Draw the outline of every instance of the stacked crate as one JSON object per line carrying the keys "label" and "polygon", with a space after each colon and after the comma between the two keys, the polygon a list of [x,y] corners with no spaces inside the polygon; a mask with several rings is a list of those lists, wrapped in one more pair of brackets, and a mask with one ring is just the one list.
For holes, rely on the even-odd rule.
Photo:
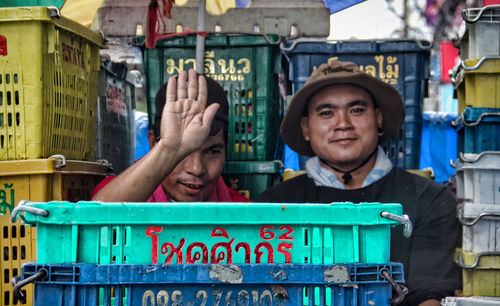
{"label": "stacked crate", "polygon": [[312,41],[308,39],[298,39],[288,43],[283,50],[290,63],[289,78],[292,82],[293,93],[297,91],[303,86],[310,75],[317,67],[332,60],[349,61],[354,62],[365,72],[380,79],[396,88],[401,95],[405,110],[405,120],[399,132],[391,139],[382,144],[388,156],[395,166],[404,169],[419,169],[420,149],[422,126],[422,107],[423,99],[427,94],[427,84],[429,77],[430,43],[423,41],[397,40],[355,41],[334,41],[322,40]]}
{"label": "stacked crate", "polygon": [[127,68],[125,63],[114,63],[102,57],[98,80],[97,125],[97,147],[96,158],[99,160],[105,160],[110,163],[116,175],[128,168],[135,161],[135,110],[136,106],[135,91],[135,85],[127,80]]}
{"label": "stacked crate", "polygon": [[457,144],[458,159],[455,164],[457,197],[462,201],[457,210],[457,217],[463,225],[463,245],[456,253],[456,262],[463,268],[463,296],[481,296],[500,297],[500,289],[500,236],[498,236],[500,223],[500,5],[492,5],[479,8],[471,8],[463,12],[466,29],[460,41],[461,62],[457,65],[452,80],[457,91],[460,115],[455,124],[458,133]]}
{"label": "stacked crate", "polygon": [[[280,180],[281,163],[277,159],[279,132],[279,127],[283,113],[283,104],[279,94],[278,78],[281,68],[281,58],[278,35],[209,34],[205,41],[205,55],[203,73],[218,82],[225,90],[229,103],[229,119],[226,161],[222,175],[227,185],[239,191],[251,200],[256,200],[260,193]],[[180,37],[158,40],[154,49],[143,50],[144,64],[144,71],[147,78],[147,91],[149,122],[153,124],[155,112],[155,96],[157,91],[171,76],[175,76],[182,70],[195,69],[196,34]]]}
{"label": "stacked crate", "polygon": [[[21,279],[35,278],[35,302],[40,305],[168,305],[172,304],[241,305],[390,305],[391,298],[400,300],[404,294],[400,284],[405,282],[402,264],[389,262],[391,227],[404,223],[406,236],[411,234],[411,226],[400,204],[382,203],[289,204],[191,203],[149,203],[51,202],[47,203],[29,202],[16,207],[13,218],[21,217],[26,224],[36,226],[38,234],[38,262],[24,265]],[[16,282],[15,293],[22,289],[22,283]]]}
{"label": "stacked crate", "polygon": [[[35,245],[36,234],[34,229],[18,222],[14,224],[9,223],[9,215],[20,200],[48,201],[53,200],[77,201],[87,199],[98,182],[106,173],[106,167],[100,163],[90,162],[95,160],[95,136],[97,108],[97,75],[99,68],[99,47],[103,46],[103,39],[101,35],[60,16],[57,9],[42,7],[21,7],[17,8],[1,8],[0,13],[0,208],[0,222],[2,230],[0,245],[3,255],[0,265],[0,305],[15,305],[19,303],[12,293],[10,278],[20,274],[22,263],[36,259]],[[32,303],[32,287],[27,287],[28,303]]]}

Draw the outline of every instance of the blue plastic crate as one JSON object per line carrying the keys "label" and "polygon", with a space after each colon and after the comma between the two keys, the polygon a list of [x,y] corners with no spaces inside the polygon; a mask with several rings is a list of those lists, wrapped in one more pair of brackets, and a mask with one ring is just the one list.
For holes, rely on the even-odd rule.
{"label": "blue plastic crate", "polygon": [[22,279],[45,273],[43,279],[35,282],[35,293],[34,300],[36,305],[182,305],[368,305],[389,305],[392,297],[392,287],[383,274],[388,275],[396,286],[401,289],[396,283],[404,283],[403,268],[401,263],[393,263],[381,265],[370,264],[320,265],[127,265],[64,264],[50,265],[40,265],[30,263],[23,266]]}
{"label": "blue plastic crate", "polygon": [[457,131],[457,152],[478,154],[484,151],[500,151],[500,108],[476,108],[468,107],[453,124]]}
{"label": "blue plastic crate", "polygon": [[394,165],[404,169],[419,169],[420,148],[422,125],[422,102],[427,93],[427,82],[429,78],[430,45],[426,42],[404,40],[370,41],[341,41],[309,42],[300,40],[288,42],[284,49],[285,55],[289,61],[289,78],[292,82],[294,93],[302,87],[314,69],[327,62],[333,60],[351,61],[359,65],[362,70],[373,76],[377,77],[395,87],[402,96],[406,114],[404,123],[399,133],[392,139],[385,142],[383,146]]}

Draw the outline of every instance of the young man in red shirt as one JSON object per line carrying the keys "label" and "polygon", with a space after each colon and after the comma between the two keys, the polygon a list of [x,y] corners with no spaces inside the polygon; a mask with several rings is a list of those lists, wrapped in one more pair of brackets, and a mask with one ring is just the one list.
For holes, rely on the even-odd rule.
{"label": "young man in red shirt", "polygon": [[150,146],[150,152],[116,177],[109,177],[99,184],[92,195],[92,200],[108,202],[168,202],[172,201],[185,202],[249,202],[244,197],[224,184],[221,175],[225,160],[228,128],[228,102],[224,91],[221,86],[211,79],[197,74],[193,69],[188,72],[182,70],[177,78],[171,77],[166,84],[161,87],[156,96],[156,114],[153,129],[148,132],[148,139]]}

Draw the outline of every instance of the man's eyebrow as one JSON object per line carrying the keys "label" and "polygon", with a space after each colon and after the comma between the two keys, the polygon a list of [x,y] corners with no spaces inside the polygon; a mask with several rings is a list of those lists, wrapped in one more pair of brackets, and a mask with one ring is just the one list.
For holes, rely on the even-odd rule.
{"label": "man's eyebrow", "polygon": [[[318,112],[324,109],[337,109],[341,108],[337,105],[330,103],[322,103],[314,108],[314,111]],[[349,108],[357,106],[362,106],[366,107],[368,106],[368,102],[364,100],[355,100],[348,103],[347,104],[347,108]]]}
{"label": "man's eyebrow", "polygon": [[216,143],[214,144],[213,144],[207,148],[207,150],[218,149],[222,149],[224,148],[224,144],[222,143]]}
{"label": "man's eyebrow", "polygon": [[318,112],[324,109],[336,109],[340,108],[338,106],[331,103],[322,103],[314,108],[314,111]]}
{"label": "man's eyebrow", "polygon": [[366,107],[368,106],[368,102],[364,100],[354,100],[356,101],[352,101],[347,104],[348,108],[350,108],[356,106],[362,106]]}

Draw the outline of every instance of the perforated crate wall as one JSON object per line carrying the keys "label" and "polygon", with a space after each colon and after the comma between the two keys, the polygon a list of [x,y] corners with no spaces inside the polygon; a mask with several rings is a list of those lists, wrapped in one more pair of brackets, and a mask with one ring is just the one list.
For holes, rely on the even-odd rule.
{"label": "perforated crate wall", "polygon": [[5,8],[0,11],[0,25],[4,42],[0,59],[0,160],[14,160],[44,158],[54,154],[63,154],[68,158],[82,160],[94,160],[97,92],[97,73],[99,69],[99,46],[102,46],[102,37],[77,23],[56,15],[56,10],[43,7]]}

